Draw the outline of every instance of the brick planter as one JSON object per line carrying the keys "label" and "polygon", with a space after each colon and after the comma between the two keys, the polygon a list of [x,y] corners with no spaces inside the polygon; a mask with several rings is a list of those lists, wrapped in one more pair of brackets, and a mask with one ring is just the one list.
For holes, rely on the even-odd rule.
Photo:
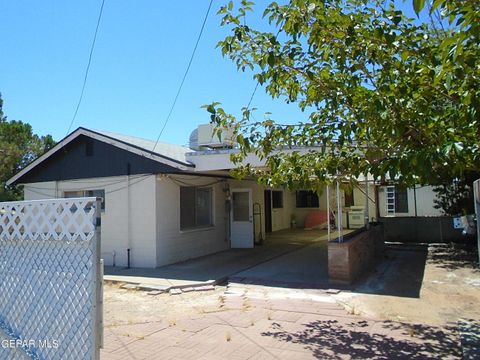
{"label": "brick planter", "polygon": [[384,248],[383,227],[381,224],[372,224],[368,230],[364,229],[359,230],[344,237],[344,241],[339,243],[337,239],[328,243],[328,260],[329,282],[339,284],[351,284],[360,276],[369,270],[371,270],[382,257]]}

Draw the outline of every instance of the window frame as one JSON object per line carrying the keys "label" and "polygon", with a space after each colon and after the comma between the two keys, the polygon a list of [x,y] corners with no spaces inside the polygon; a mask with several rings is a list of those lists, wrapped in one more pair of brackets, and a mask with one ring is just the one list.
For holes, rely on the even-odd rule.
{"label": "window frame", "polygon": [[[320,201],[319,197],[317,193],[311,190],[297,190],[295,194],[295,207],[299,209],[318,209],[320,205]],[[299,206],[299,193],[300,193],[302,192],[306,193],[305,198],[305,205],[301,204],[301,206]],[[307,200],[310,196],[310,201]],[[316,196],[316,200],[312,200],[315,198]],[[316,201],[316,206],[315,204]]]}
{"label": "window frame", "polygon": [[[106,195],[105,189],[97,189],[85,190],[81,189],[79,190],[63,190],[63,197],[66,198],[88,197],[100,197],[102,198],[101,207],[101,211],[105,213],[106,205]],[[95,192],[103,192],[103,196],[101,195],[96,195],[92,194]],[[75,193],[75,196],[67,196],[68,193],[72,194]]]}
{"label": "window frame", "polygon": [[[204,229],[211,228],[215,226],[215,217],[214,210],[215,206],[214,201],[215,198],[214,193],[214,188],[210,186],[179,186],[180,205],[180,209],[179,227],[181,232],[186,232]],[[204,223],[198,223],[199,218],[197,213],[199,206],[198,190],[208,190],[209,194],[209,213],[208,215],[209,219],[208,224]],[[183,220],[183,216],[190,216],[186,212],[182,211],[182,204],[184,204],[184,201],[182,201],[182,189],[188,189],[188,188],[193,190],[193,204],[190,203],[188,206],[193,207],[193,216],[191,213],[190,215],[194,222],[193,226],[185,220]]]}
{"label": "window frame", "polygon": [[[284,207],[284,194],[283,190],[271,190],[271,201],[272,209],[283,209]],[[276,196],[279,196],[279,198],[274,197]]]}
{"label": "window frame", "polygon": [[[410,212],[409,211],[408,190],[409,189],[403,188],[405,189],[400,189],[396,187],[395,188],[395,213],[405,214]],[[400,208],[399,204],[401,204],[399,200],[399,194],[401,194],[404,198],[404,203],[401,199],[402,203],[405,207]]]}

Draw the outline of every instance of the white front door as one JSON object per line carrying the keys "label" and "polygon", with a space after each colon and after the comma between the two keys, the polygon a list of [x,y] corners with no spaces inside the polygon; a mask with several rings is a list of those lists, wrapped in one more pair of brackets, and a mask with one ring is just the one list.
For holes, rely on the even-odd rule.
{"label": "white front door", "polygon": [[251,189],[231,189],[231,248],[253,248],[254,246],[253,221],[252,204],[252,193]]}

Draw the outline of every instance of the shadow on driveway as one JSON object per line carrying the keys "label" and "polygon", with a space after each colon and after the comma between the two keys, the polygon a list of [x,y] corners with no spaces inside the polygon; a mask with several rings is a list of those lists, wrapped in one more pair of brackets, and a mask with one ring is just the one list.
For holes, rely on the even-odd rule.
{"label": "shadow on driveway", "polygon": [[386,244],[385,259],[371,272],[351,286],[351,292],[381,295],[415,298],[419,298],[422,286],[427,258],[428,252],[427,246],[423,245],[390,245]]}

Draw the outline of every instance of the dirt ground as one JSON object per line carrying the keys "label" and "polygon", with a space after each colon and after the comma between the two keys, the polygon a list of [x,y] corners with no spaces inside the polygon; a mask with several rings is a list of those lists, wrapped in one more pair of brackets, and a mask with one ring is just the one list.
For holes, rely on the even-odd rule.
{"label": "dirt ground", "polygon": [[145,291],[128,290],[122,289],[118,285],[106,284],[104,288],[104,327],[112,327],[137,323],[160,322],[175,323],[178,319],[201,314],[217,308],[221,305],[220,301],[225,288],[222,286],[217,286],[214,291],[194,292],[184,293],[180,296],[165,294],[154,296],[150,295]]}
{"label": "dirt ground", "polygon": [[119,285],[106,284],[104,288],[104,348],[101,354],[102,360],[140,359],[356,359],[364,358],[462,359],[462,349],[458,327],[458,319],[480,320],[480,272],[473,252],[467,248],[445,246],[417,247],[393,247],[388,248],[386,261],[372,274],[359,282],[351,291],[341,291],[337,294],[324,290],[308,290],[233,283],[203,292],[192,291],[176,295],[165,294],[151,295],[144,291],[122,289]]}
{"label": "dirt ground", "polygon": [[[387,250],[388,260],[373,274],[360,283],[353,291],[342,291],[332,297],[350,312],[364,315],[379,319],[435,325],[443,325],[455,323],[461,318],[480,320],[480,270],[476,262],[476,253],[470,248],[439,245],[423,249],[414,247],[405,249],[394,248]],[[173,323],[176,318],[210,311],[219,306],[226,287],[217,286],[214,291],[184,293],[180,296],[150,296],[147,292],[124,290],[115,285],[106,285],[105,290],[105,305],[104,314],[106,326],[125,324],[136,322],[165,320]]]}
{"label": "dirt ground", "polygon": [[151,296],[144,292],[120,289],[110,285],[105,286],[105,309],[104,348],[101,353],[102,360],[193,359],[215,360],[234,359],[238,360],[257,359],[356,359],[372,358],[383,359],[402,359],[406,357],[413,359],[461,359],[460,339],[456,330],[452,327],[428,326],[369,318],[346,310],[324,291],[280,288],[231,283],[226,287],[219,287],[213,291],[198,293],[193,292],[179,295],[166,294]]}
{"label": "dirt ground", "polygon": [[458,245],[431,245],[427,248],[422,247],[391,248],[387,250],[388,261],[378,268],[376,272],[363,281],[351,292],[344,291],[334,296],[336,300],[356,312],[377,318],[400,321],[436,325],[452,324],[463,318],[467,319],[480,320],[480,270],[478,266],[478,258],[474,247]]}

